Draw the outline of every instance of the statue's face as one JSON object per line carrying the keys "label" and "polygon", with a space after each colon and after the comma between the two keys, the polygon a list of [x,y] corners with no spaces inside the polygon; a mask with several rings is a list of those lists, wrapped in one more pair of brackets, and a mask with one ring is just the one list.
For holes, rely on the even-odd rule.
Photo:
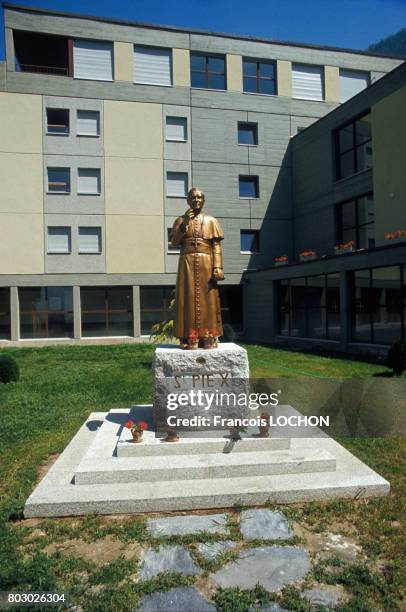
{"label": "statue's face", "polygon": [[193,210],[194,211],[198,213],[202,208],[204,204],[205,199],[204,194],[202,191],[198,190],[191,190],[189,193],[188,197],[188,201],[189,205]]}

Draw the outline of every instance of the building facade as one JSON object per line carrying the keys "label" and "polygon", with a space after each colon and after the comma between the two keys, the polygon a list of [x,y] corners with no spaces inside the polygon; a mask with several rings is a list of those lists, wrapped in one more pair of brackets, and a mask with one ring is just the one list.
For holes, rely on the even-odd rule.
{"label": "building facade", "polygon": [[[0,338],[2,343],[63,339],[67,341],[94,338],[131,338],[137,341],[149,336],[151,325],[166,318],[175,282],[178,255],[168,242],[168,233],[175,218],[186,210],[186,191],[194,184],[206,193],[206,209],[220,220],[226,236],[223,244],[226,280],[221,287],[224,320],[233,324],[248,339],[273,340],[278,336],[292,336],[292,324],[286,335],[275,326],[275,271],[268,271],[277,256],[285,253],[293,261],[299,249],[313,248],[322,253],[331,247],[337,223],[330,218],[342,200],[380,194],[381,209],[374,225],[390,229],[398,223],[398,212],[386,223],[386,181],[392,182],[385,170],[378,186],[371,186],[372,170],[355,168],[356,180],[344,177],[339,197],[324,174],[333,154],[317,144],[318,158],[308,154],[318,129],[332,135],[329,120],[368,92],[377,90],[402,60],[357,52],[101,19],[4,4],[6,61],[0,64],[0,177]],[[258,319],[270,333],[262,334],[254,320],[256,279],[262,274],[271,274],[267,298],[272,300],[272,316]],[[382,97],[374,113],[383,126],[388,110]],[[362,192],[347,190],[346,185],[364,181]],[[382,128],[378,137],[388,149],[388,136]],[[306,238],[318,233],[321,222],[324,228],[315,242]]]}

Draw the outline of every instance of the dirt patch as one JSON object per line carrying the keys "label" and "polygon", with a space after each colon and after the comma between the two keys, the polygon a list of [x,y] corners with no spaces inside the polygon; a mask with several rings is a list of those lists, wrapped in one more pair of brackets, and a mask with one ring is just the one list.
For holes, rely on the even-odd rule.
{"label": "dirt patch", "polygon": [[315,556],[322,559],[330,557],[335,557],[348,562],[354,562],[359,561],[360,557],[365,558],[361,547],[354,539],[342,534],[330,532],[322,533],[316,533],[309,530],[303,526],[296,523],[293,526],[295,534],[302,539],[304,548],[309,552],[315,554]]}
{"label": "dirt patch", "polygon": [[79,539],[68,540],[62,543],[58,544],[53,543],[43,549],[46,554],[52,554],[58,551],[64,554],[83,558],[99,566],[109,563],[123,555],[126,560],[130,560],[139,557],[142,549],[140,545],[136,543],[125,544],[108,536],[105,538],[101,538],[89,543]]}
{"label": "dirt patch", "polygon": [[202,595],[208,599],[212,599],[218,588],[214,582],[208,577],[198,576],[195,582],[194,586]]}

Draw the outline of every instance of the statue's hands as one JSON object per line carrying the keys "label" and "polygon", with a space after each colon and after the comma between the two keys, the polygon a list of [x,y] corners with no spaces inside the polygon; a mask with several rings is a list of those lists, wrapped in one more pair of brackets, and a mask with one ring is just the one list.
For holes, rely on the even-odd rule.
{"label": "statue's hands", "polygon": [[188,224],[190,220],[194,218],[195,214],[193,210],[194,209],[189,208],[184,215],[184,221],[187,225]]}
{"label": "statue's hands", "polygon": [[224,280],[225,277],[224,272],[222,268],[216,268],[218,267],[214,268],[213,267],[212,278],[217,281],[221,281]]}

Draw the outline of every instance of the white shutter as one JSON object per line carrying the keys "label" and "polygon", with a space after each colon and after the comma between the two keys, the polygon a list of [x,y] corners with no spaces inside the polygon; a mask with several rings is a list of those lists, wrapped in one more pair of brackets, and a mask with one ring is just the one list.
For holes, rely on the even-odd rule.
{"label": "white shutter", "polygon": [[323,67],[319,66],[314,66],[293,64],[292,69],[292,97],[295,98],[311,100],[324,100],[324,88]]}
{"label": "white shutter", "polygon": [[48,242],[47,249],[48,253],[70,253],[71,249],[71,232],[70,227],[48,227]]}
{"label": "white shutter", "polygon": [[113,43],[109,42],[88,40],[75,40],[73,52],[74,60],[74,78],[111,81],[113,80]]}
{"label": "white shutter", "polygon": [[183,117],[166,116],[166,141],[187,141],[187,119]]}
{"label": "white shutter", "polygon": [[90,136],[99,136],[100,130],[99,125],[100,111],[77,110],[77,135]]}
{"label": "white shutter", "polygon": [[172,86],[171,73],[171,63],[172,53],[171,49],[140,47],[135,46],[134,49],[134,82],[140,84],[146,84],[168,86]]}
{"label": "white shutter", "polygon": [[78,194],[100,194],[100,169],[78,168]]}
{"label": "white shutter", "polygon": [[101,227],[79,227],[78,239],[78,247],[80,253],[101,253]]}
{"label": "white shutter", "polygon": [[344,102],[352,97],[364,89],[369,86],[369,72],[364,72],[344,69],[340,69],[339,81],[340,83],[340,102]]}
{"label": "white shutter", "polygon": [[174,197],[186,197],[188,189],[188,174],[179,172],[167,172],[166,187],[166,195]]}

